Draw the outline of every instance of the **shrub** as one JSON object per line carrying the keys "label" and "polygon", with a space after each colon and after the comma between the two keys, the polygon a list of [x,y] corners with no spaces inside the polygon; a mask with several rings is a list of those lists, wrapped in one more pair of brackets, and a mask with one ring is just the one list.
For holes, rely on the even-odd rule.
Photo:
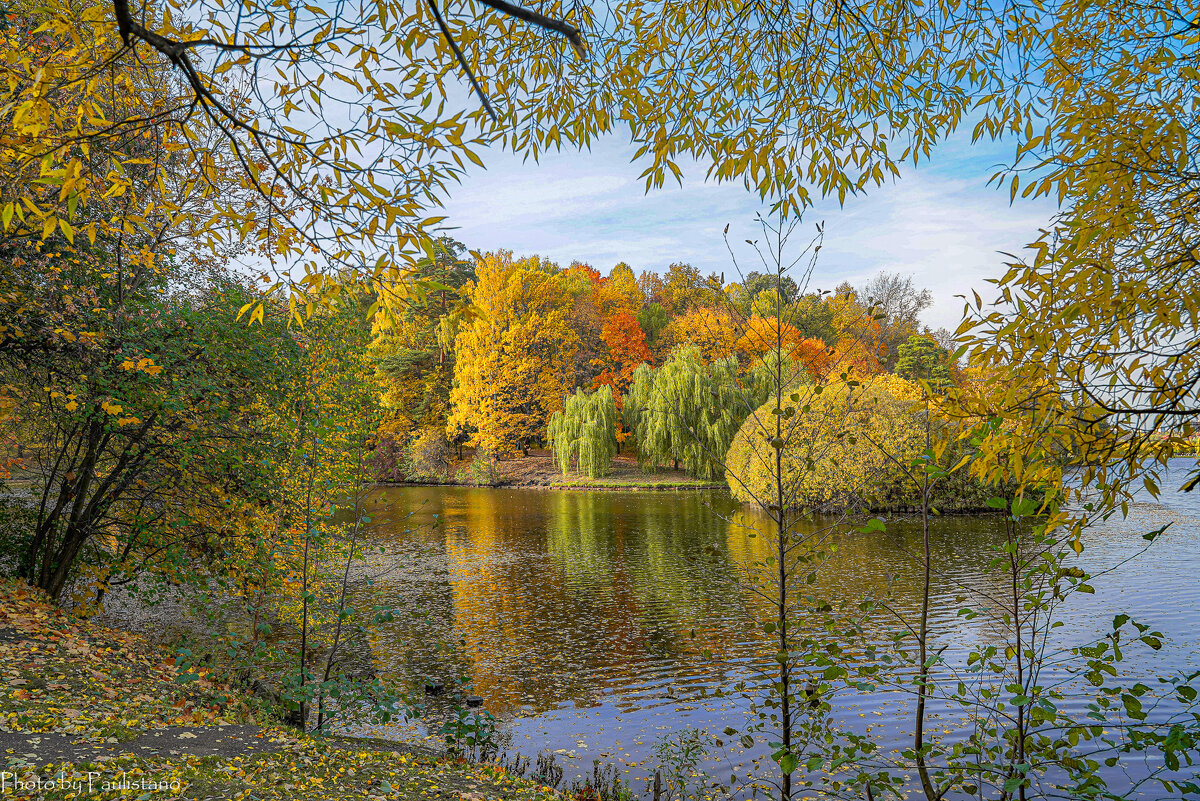
{"label": "shrub", "polygon": [[[833,383],[819,387],[802,387],[785,400],[777,415],[782,418],[785,505],[827,511],[854,506],[877,508],[903,504],[917,498],[918,487],[906,478],[904,468],[925,449],[924,427],[918,413],[919,388],[915,384],[888,374],[859,383]],[[744,502],[774,504],[776,409],[773,399],[749,416],[736,436],[726,457],[726,477],[735,498]]]}
{"label": "shrub", "polygon": [[[783,420],[783,465],[786,505],[825,513],[852,507],[880,510],[902,509],[920,505],[920,486],[908,474],[920,475],[920,467],[912,464],[927,448],[920,387],[914,382],[886,374],[862,381],[796,388],[779,409]],[[745,503],[774,504],[775,404],[771,399],[748,418],[735,438],[726,457],[726,479],[735,498]],[[936,478],[931,485],[931,502],[938,511],[982,511],[994,491],[981,486],[964,468]],[[940,457],[946,467],[958,465],[965,452],[961,445],[951,445]],[[931,431],[934,441],[947,429],[947,422],[934,411]]]}
{"label": "shrub", "polygon": [[443,429],[430,427],[422,430],[409,444],[409,468],[411,480],[417,481],[442,482],[447,478],[451,466],[449,448]]}
{"label": "shrub", "polygon": [[500,480],[498,461],[494,453],[487,448],[481,447],[476,449],[474,456],[467,469],[468,483],[483,486],[496,486]]}

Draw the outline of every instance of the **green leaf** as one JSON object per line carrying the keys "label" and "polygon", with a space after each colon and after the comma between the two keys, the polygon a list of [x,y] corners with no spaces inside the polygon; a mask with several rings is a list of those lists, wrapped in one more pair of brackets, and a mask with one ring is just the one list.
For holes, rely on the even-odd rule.
{"label": "green leaf", "polygon": [[1146,716],[1141,702],[1138,698],[1131,694],[1126,693],[1121,695],[1121,700],[1128,715],[1135,720],[1144,720]]}

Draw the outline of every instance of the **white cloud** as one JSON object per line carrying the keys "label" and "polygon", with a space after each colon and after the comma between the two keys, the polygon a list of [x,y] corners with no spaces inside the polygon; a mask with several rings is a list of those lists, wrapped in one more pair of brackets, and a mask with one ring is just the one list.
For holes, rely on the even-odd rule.
{"label": "white cloud", "polygon": [[935,305],[926,315],[927,324],[954,329],[961,315],[962,301],[954,295],[970,295],[972,288],[985,297],[992,295],[986,280],[1002,274],[1006,259],[1002,252],[1015,253],[1035,238],[1054,211],[1049,203],[1024,203],[1009,207],[1007,194],[983,186],[984,181],[942,175],[932,171],[915,171],[894,185],[885,187],[842,211],[829,210],[820,274],[828,280],[862,282],[880,270],[913,275],[917,284],[932,289]]}
{"label": "white cloud", "polygon": [[[628,163],[632,151],[611,139],[597,144],[590,152],[551,153],[535,164],[507,154],[491,154],[488,171],[475,170],[452,195],[445,212],[456,237],[477,250],[508,248],[520,254],[537,253],[563,263],[578,259],[605,271],[620,260],[642,269],[662,270],[675,261],[687,261],[707,272],[724,272],[731,281],[734,271],[721,233],[728,222],[732,243],[760,235],[753,218],[763,205],[738,184],[714,185],[698,180],[645,193],[639,166]],[[810,222],[825,221],[825,239],[813,286],[829,290],[845,279],[857,284],[880,270],[914,275],[918,284],[932,289],[936,305],[925,315],[928,325],[955,327],[962,305],[954,296],[975,289],[987,295],[986,279],[1002,273],[1004,259],[997,251],[1015,252],[1034,237],[1054,210],[1049,203],[1024,202],[1010,207],[1006,193],[984,186],[1001,154],[993,147],[971,148],[954,140],[943,158],[909,170],[900,181],[847,201],[845,208],[822,202],[808,212],[792,244],[807,242]]]}

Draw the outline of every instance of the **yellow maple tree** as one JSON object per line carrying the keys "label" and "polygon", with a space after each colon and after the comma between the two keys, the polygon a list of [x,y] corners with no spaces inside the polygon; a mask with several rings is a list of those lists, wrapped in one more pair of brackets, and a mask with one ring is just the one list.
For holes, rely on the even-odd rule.
{"label": "yellow maple tree", "polygon": [[452,440],[465,438],[466,444],[499,453],[525,449],[543,437],[550,414],[562,408],[571,368],[580,344],[568,318],[573,299],[570,284],[556,265],[535,256],[516,260],[508,250],[485,255],[476,266],[477,280],[464,288],[480,315],[461,327],[456,338],[457,360],[447,430]]}
{"label": "yellow maple tree", "polygon": [[724,358],[732,354],[738,341],[744,332],[744,326],[740,325],[729,310],[724,308],[699,307],[678,316],[672,320],[668,327],[668,332],[676,345],[693,344],[699,348],[706,362]]}

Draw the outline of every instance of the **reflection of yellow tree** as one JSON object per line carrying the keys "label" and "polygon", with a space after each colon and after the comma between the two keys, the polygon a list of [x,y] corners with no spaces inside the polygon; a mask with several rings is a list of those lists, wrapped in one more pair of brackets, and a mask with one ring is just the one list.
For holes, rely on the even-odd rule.
{"label": "reflection of yellow tree", "polygon": [[[436,649],[421,620],[399,621],[372,643],[375,652],[395,665],[407,657],[414,675],[469,676],[490,710],[503,714],[527,703],[542,711],[567,701],[585,705],[600,694],[623,693],[630,686],[725,682],[712,671],[714,663],[738,676],[749,661],[768,662],[773,652],[764,632],[754,633],[747,624],[769,618],[768,603],[752,591],[749,569],[770,555],[768,518],[762,509],[734,506],[719,496],[700,493],[605,493],[406,488],[382,492],[404,500],[372,515],[397,549],[401,542],[447,554],[443,574],[440,561],[419,565],[421,596],[411,604],[433,611],[447,649]],[[846,526],[828,538],[837,548],[810,591],[818,596],[855,602],[869,596],[884,599],[902,615],[910,616],[919,603],[920,578],[910,555],[920,548],[919,526],[893,521],[886,532],[860,533]],[[991,547],[1000,539],[988,519],[936,521],[933,538],[949,576],[982,576]],[[945,620],[933,631],[956,642],[1002,642],[1003,628],[983,616],[975,621]],[[958,588],[947,578],[934,589],[953,598]],[[983,578],[972,578],[974,590],[995,591]],[[380,584],[377,591],[395,601],[394,585]],[[423,529],[437,514],[438,529]],[[875,630],[883,637],[885,620]]]}
{"label": "reflection of yellow tree", "polygon": [[[636,681],[649,653],[675,662],[694,662],[704,649],[733,659],[744,636],[738,615],[730,613],[727,572],[717,581],[682,557],[706,532],[719,530],[714,513],[696,496],[677,497],[656,493],[615,496],[580,492],[519,492],[469,490],[460,511],[443,522],[454,630],[460,639],[465,669],[493,712],[503,712],[534,700],[543,709],[566,699],[585,703],[606,686],[622,686]],[[544,553],[549,562],[528,557]]]}
{"label": "reflection of yellow tree", "polygon": [[454,626],[477,691],[495,713],[510,710],[527,702],[529,696],[548,705],[563,698],[583,699],[589,691],[585,678],[567,667],[577,661],[580,648],[591,653],[601,645],[588,634],[590,627],[571,597],[571,590],[561,573],[541,570],[535,558],[508,559],[509,554],[541,550],[541,544],[521,540],[528,527],[528,516],[537,514],[537,506],[504,492],[476,490],[469,493],[461,527],[447,526],[445,540],[454,610]]}
{"label": "reflection of yellow tree", "polygon": [[[855,604],[866,599],[883,599],[893,612],[911,617],[919,609],[921,597],[920,564],[912,558],[921,550],[920,520],[897,519],[889,523],[886,530],[866,533],[849,523],[839,525],[820,540],[828,554],[809,592],[817,597],[842,600]],[[968,580],[972,591],[993,597],[1003,597],[1003,579],[985,569],[993,547],[1002,541],[1003,533],[996,522],[986,518],[945,518],[931,522],[933,545],[941,555],[941,584],[934,589],[951,599],[960,593],[959,581]],[[746,506],[730,515],[725,535],[729,557],[745,581],[740,595],[751,619],[769,619],[772,607],[755,589],[768,584],[774,577],[762,569],[776,548],[771,539],[773,522],[764,510]],[[982,616],[973,622],[956,619],[951,624],[955,640],[976,639],[987,642],[1002,642],[1004,630],[997,622]],[[819,518],[799,521],[794,525],[799,540],[807,542],[830,525]],[[896,622],[880,620],[881,627]]]}

